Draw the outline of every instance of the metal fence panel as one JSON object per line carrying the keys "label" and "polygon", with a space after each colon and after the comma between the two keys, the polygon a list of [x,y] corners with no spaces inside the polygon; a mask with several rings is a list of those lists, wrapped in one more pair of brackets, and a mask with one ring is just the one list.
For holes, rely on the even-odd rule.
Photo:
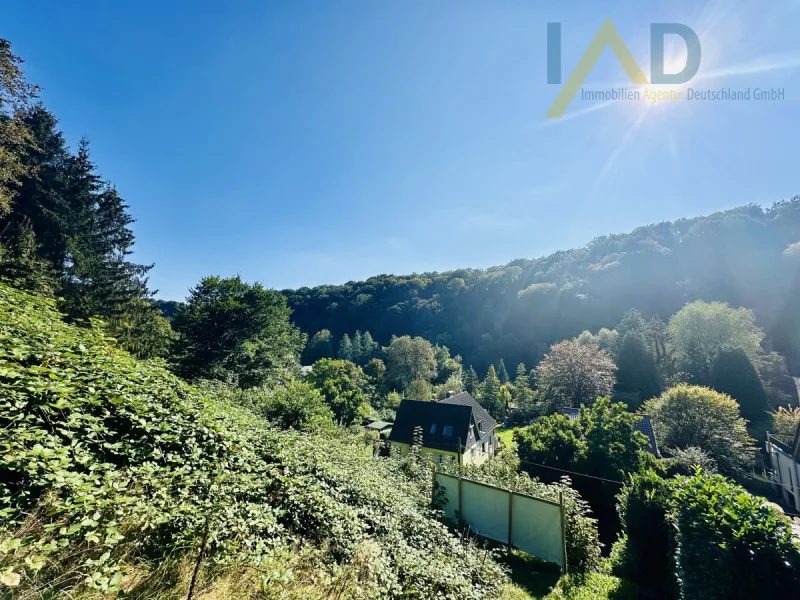
{"label": "metal fence panel", "polygon": [[538,558],[559,564],[564,566],[564,544],[562,536],[561,517],[561,506],[528,497],[512,493],[512,545],[517,548]]}
{"label": "metal fence panel", "polygon": [[466,480],[462,480],[462,517],[478,535],[504,543],[508,543],[509,525],[509,506],[510,496],[507,491]]}
{"label": "metal fence panel", "polygon": [[458,478],[438,472],[435,472],[435,480],[442,490],[444,495],[444,511],[446,516],[450,519],[455,519],[459,507],[458,486]]}
{"label": "metal fence panel", "polygon": [[[437,471],[434,476],[444,503],[444,512],[448,518],[455,519],[460,509],[462,518],[475,533],[486,538],[509,544],[509,530],[511,545],[540,559],[556,563],[566,568],[562,513],[563,507],[557,504],[462,478],[442,473]],[[512,523],[509,529],[509,517]]]}

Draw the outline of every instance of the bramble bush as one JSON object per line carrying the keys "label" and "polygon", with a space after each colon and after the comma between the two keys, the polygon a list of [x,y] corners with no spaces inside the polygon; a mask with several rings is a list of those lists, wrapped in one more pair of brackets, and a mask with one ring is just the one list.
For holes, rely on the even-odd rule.
{"label": "bramble bush", "polygon": [[202,549],[204,563],[222,568],[250,565],[262,576],[262,586],[293,587],[293,571],[279,568],[288,554],[313,550],[321,572],[361,574],[352,588],[333,581],[342,597],[481,598],[494,595],[506,577],[489,553],[462,542],[437,521],[426,492],[402,475],[400,464],[373,458],[356,436],[343,431],[323,434],[281,429],[237,404],[238,400],[220,388],[206,396],[169,373],[160,361],[139,361],[114,346],[98,321],[86,328],[65,324],[52,302],[0,284],[0,521],[0,581],[31,597],[87,588],[113,594],[135,579],[124,576],[134,570],[139,578],[147,565],[183,557],[193,561]]}

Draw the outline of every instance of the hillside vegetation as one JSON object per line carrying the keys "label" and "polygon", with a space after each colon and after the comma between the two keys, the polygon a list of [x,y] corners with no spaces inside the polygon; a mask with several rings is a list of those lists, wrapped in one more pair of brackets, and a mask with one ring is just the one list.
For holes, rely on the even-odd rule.
{"label": "hillside vegetation", "polygon": [[797,374],[800,339],[800,196],[765,209],[753,204],[706,216],[638,227],[631,233],[599,237],[583,247],[532,260],[519,259],[498,267],[401,276],[381,275],[359,282],[283,291],[293,311],[293,321],[308,335],[327,329],[336,341],[344,334],[367,330],[381,344],[388,344],[392,335],[416,335],[448,347],[481,373],[502,356],[509,365],[537,363],[553,342],[617,324],[628,309],[637,308],[648,318],[658,316],[665,321],[686,303],[698,299],[751,308],[777,351],[791,355]]}
{"label": "hillside vegetation", "polygon": [[330,431],[323,435],[279,430],[216,393],[212,399],[168,373],[159,362],[138,361],[105,338],[100,322],[88,329],[65,324],[52,302],[0,284],[0,477],[0,567],[4,582],[18,590],[17,598],[51,597],[58,591],[77,593],[127,591],[130,597],[185,597],[193,562],[202,550],[206,567],[197,575],[201,586],[232,572],[268,597],[412,597],[478,598],[493,594],[505,579],[503,571],[486,553],[451,535],[428,508],[431,496],[404,475],[398,462],[373,458],[371,450],[345,431]]}

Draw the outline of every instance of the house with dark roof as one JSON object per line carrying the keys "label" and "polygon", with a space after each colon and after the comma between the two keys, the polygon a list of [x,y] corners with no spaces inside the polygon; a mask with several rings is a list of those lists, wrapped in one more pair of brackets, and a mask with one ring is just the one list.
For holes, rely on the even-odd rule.
{"label": "house with dark roof", "polygon": [[495,434],[496,422],[480,404],[468,392],[461,392],[440,401],[403,400],[398,408],[389,438],[392,453],[396,456],[404,456],[414,442],[415,429],[420,428],[422,436],[421,453],[433,456],[437,463],[441,464],[446,460],[452,460],[464,464],[479,464],[494,457],[497,443]]}
{"label": "house with dark roof", "polygon": [[[648,451],[657,457],[660,457],[655,437],[651,419],[649,415],[639,414],[640,420],[633,425],[633,430],[638,431],[646,436],[649,440]],[[560,409],[560,412],[569,416],[569,420],[574,420],[578,417],[580,410],[577,408],[568,407]]]}

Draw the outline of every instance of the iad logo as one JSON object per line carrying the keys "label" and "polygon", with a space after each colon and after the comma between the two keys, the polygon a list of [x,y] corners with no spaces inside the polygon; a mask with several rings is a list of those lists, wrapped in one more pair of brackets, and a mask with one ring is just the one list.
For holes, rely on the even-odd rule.
{"label": "iad logo", "polygon": [[[660,84],[676,85],[689,81],[698,71],[701,58],[701,48],[699,38],[689,26],[678,23],[651,23],[651,79],[649,83],[610,18],[606,20],[592,41],[546,115],[547,118],[561,118],[606,46],[610,46],[632,83],[637,85]],[[547,32],[548,58],[547,72],[548,84],[561,84],[561,22],[548,23]],[[664,40],[667,34],[679,35],[684,41],[687,49],[685,65],[679,73],[665,74]]]}

